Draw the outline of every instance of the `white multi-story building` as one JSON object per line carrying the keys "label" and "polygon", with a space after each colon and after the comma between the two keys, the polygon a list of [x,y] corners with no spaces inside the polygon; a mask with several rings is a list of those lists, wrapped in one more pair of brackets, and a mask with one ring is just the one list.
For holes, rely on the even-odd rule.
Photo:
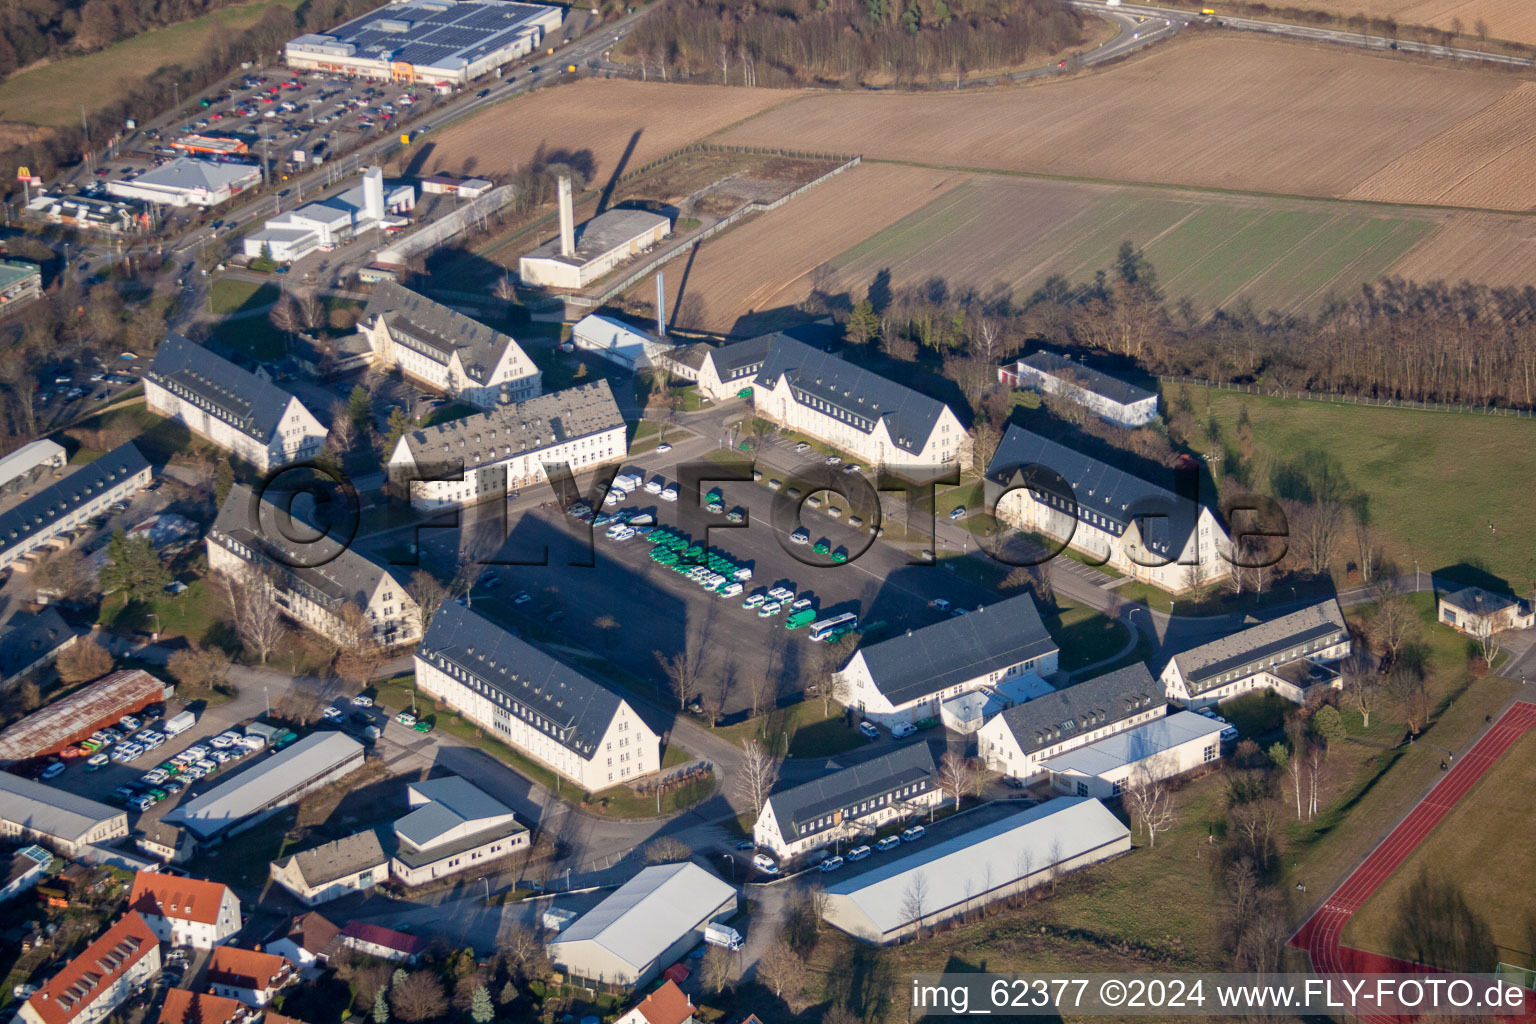
{"label": "white multi-story building", "polygon": [[719,346],[698,343],[673,349],[662,357],[662,362],[673,376],[697,385],[699,394],[715,402],[727,400],[752,387],[776,336],[767,334]]}
{"label": "white multi-story building", "polygon": [[1160,675],[1168,697],[1188,707],[1209,706],[1255,690],[1269,690],[1294,703],[1302,703],[1315,688],[1339,689],[1343,682],[1331,664],[1349,656],[1352,642],[1337,600],[1330,598],[1263,623],[1259,623],[1172,656]]}
{"label": "white multi-story building", "polygon": [[985,505],[1005,524],[1063,542],[1126,575],[1174,594],[1221,580],[1230,574],[1230,538],[1212,508],[1021,428],[1010,426],[997,448],[985,478]]}
{"label": "white multi-story building", "polygon": [[293,523],[284,524],[278,507],[265,492],[258,501],[244,484],[232,487],[205,540],[209,569],[260,580],[270,589],[271,599],[295,622],[340,643],[351,642],[356,632],[347,622],[347,606],[356,607],[370,628],[375,642],[388,647],[416,642],[421,636],[419,608],[403,582],[390,570],[334,539],[300,548],[288,540],[286,532],[307,530],[296,511]]}
{"label": "white multi-story building", "polygon": [[1127,789],[1181,775],[1216,763],[1220,759],[1221,733],[1227,726],[1197,713],[1178,711],[1048,759],[1043,766],[1056,793],[1106,799],[1118,797]]}
{"label": "white multi-story building", "polygon": [[264,471],[314,457],[324,448],[326,430],[297,397],[176,333],[170,333],[164,341],[144,377],[146,404],[151,411],[179,422],[198,435]]}
{"label": "white multi-story building", "polygon": [[59,548],[67,545],[66,535],[81,527],[119,501],[125,501],[148,486],[151,480],[151,467],[137,447],[130,441],[78,469],[0,514],[0,569],[30,564],[26,557],[45,548]]}
{"label": "white multi-story building", "polygon": [[544,765],[589,793],[632,782],[660,770],[660,739],[624,699],[455,601],[445,601],[433,618],[414,660],[417,690],[441,701],[500,741]]}
{"label": "white multi-story building", "polygon": [[833,771],[811,781],[770,795],[752,829],[754,842],[785,860],[879,829],[882,825],[927,811],[944,800],[931,752],[926,742],[917,742],[856,765]]}
{"label": "white multi-story building", "polygon": [[1081,405],[1097,416],[1113,424],[1133,429],[1147,425],[1156,417],[1158,401],[1156,393],[1138,387],[1054,353],[1042,350],[1016,362],[999,368],[999,381],[1011,388],[1028,388],[1043,394],[1056,395]]}
{"label": "white multi-story building", "polygon": [[212,995],[236,1000],[249,1007],[261,1008],[270,1005],[274,996],[298,978],[298,971],[295,965],[280,955],[226,945],[214,949],[204,978]]}
{"label": "white multi-story building", "polygon": [[314,252],[331,250],[373,229],[398,228],[408,223],[400,216],[415,208],[415,190],[410,184],[400,184],[386,191],[381,167],[366,168],[359,184],[332,197],[303,205],[269,219],[261,228],[246,235],[241,242],[248,259],[265,256],[279,263],[295,262]]}
{"label": "white multi-story building", "polygon": [[1018,681],[1048,689],[1043,680],[1057,670],[1058,649],[1045,627],[1032,596],[1026,593],[976,610],[860,648],[838,673],[846,705],[887,726],[939,717],[941,704],[961,694]]}
{"label": "white multi-story building", "polygon": [[508,493],[546,480],[548,466],[565,463],[575,475],[600,464],[623,459],[627,453],[627,427],[606,379],[590,383],[403,434],[388,462],[389,480],[403,492],[408,488],[413,507],[425,510],[464,506],[505,497]]}
{"label": "white multi-story building", "polygon": [[488,409],[502,403],[527,401],[541,394],[541,372],[514,339],[391,281],[379,282],[357,326],[373,353],[373,364],[383,371],[398,368],[406,378],[427,389]]}
{"label": "white multi-story building", "polygon": [[1044,763],[1051,758],[1165,716],[1168,704],[1161,685],[1152,678],[1145,665],[1139,663],[1075,684],[1002,711],[981,727],[977,734],[977,752],[992,770],[1030,784],[1044,777]]}
{"label": "white multi-story building", "polygon": [[209,949],[230,942],[242,926],[240,901],[230,888],[222,883],[140,870],[136,875],[129,899],[129,907],[141,915],[161,941],[175,945]]}
{"label": "white multi-story building", "polygon": [[410,783],[406,791],[411,812],[393,823],[395,841],[390,862],[391,876],[406,886],[417,886],[433,880],[473,870],[484,871],[499,860],[529,846],[529,831],[515,820],[512,810],[459,776],[451,776]]}
{"label": "white multi-story building", "polygon": [[754,380],[754,407],[759,415],[842,450],[869,465],[904,469],[940,468],[966,461],[970,448],[968,435],[951,409],[943,403],[803,343],[776,334]]}
{"label": "white multi-story building", "polygon": [[26,1024],[98,1024],[112,1014],[116,1008],[150,981],[161,970],[160,941],[142,915],[130,911],[105,931],[62,969],[42,984],[21,1007],[17,1017]]}

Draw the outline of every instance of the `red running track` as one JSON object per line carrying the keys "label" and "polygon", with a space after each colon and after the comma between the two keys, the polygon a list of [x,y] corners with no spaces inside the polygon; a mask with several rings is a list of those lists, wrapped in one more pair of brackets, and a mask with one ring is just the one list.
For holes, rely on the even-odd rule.
{"label": "red running track", "polygon": [[1298,931],[1289,944],[1307,950],[1314,971],[1321,975],[1348,973],[1413,973],[1434,971],[1428,967],[1340,945],[1340,935],[1351,917],[1516,740],[1536,726],[1536,704],[1517,701],[1451,769],[1348,877]]}

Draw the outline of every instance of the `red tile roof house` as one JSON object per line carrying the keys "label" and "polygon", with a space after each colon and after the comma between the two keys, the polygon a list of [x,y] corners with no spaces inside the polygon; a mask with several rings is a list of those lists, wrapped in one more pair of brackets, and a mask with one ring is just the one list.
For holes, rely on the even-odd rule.
{"label": "red tile roof house", "polygon": [[297,967],[282,956],[230,946],[220,946],[214,950],[205,975],[208,990],[212,995],[235,999],[248,1006],[259,1008],[267,1006],[275,993],[296,980],[298,976]]}
{"label": "red tile roof house", "polygon": [[413,963],[427,947],[427,942],[422,938],[368,923],[352,922],[341,931],[340,936],[342,945],[355,951],[386,960]]}
{"label": "red tile roof house", "polygon": [[687,996],[672,980],[668,980],[633,1008],[617,1019],[616,1024],[694,1024],[693,1006]]}
{"label": "red tile roof house", "polygon": [[339,928],[317,912],[312,911],[292,917],[284,934],[265,943],[265,951],[282,956],[297,965],[304,977],[315,977],[326,963],[333,944],[338,942]]}
{"label": "red tile roof house", "polygon": [[140,913],[154,930],[160,941],[175,945],[208,948],[227,942],[238,932],[242,924],[239,900],[228,887],[220,883],[141,871],[136,875],[128,906]]}
{"label": "red tile roof house", "polygon": [[174,988],[167,990],[158,1024],[242,1024],[255,1019],[256,1014],[237,1000]]}
{"label": "red tile roof house", "polygon": [[27,1000],[19,1012],[20,1019],[28,1024],[95,1024],[104,1019],[161,970],[160,941],[146,920],[137,913],[130,911],[100,936]]}

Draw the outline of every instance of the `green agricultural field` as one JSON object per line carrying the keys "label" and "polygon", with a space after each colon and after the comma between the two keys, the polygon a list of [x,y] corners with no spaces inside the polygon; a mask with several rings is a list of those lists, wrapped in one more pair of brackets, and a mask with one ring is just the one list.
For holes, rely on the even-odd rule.
{"label": "green agricultural field", "polygon": [[144,33],[97,52],[32,68],[0,83],[0,120],[46,126],[79,124],[82,105],[90,112],[117,96],[120,88],[138,84],[148,71],[192,57],[201,52],[219,28],[235,34],[257,23],[266,7],[275,4],[294,10],[302,0],[254,0],[222,8],[196,19]]}
{"label": "green agricultural field", "polygon": [[1432,214],[1348,203],[1223,195],[1174,189],[1120,188],[1082,183],[988,176],[966,182],[827,262],[836,288],[860,296],[880,271],[889,271],[894,288],[942,277],[952,289],[1004,287],[1025,295],[1054,274],[1076,283],[1089,281],[1097,270],[1113,268],[1122,243],[1129,241],[1142,248],[1171,299],[1188,298],[1200,308],[1217,308],[1248,297],[1259,309],[1310,310],[1329,292],[1346,293],[1380,276],[1437,227]]}
{"label": "green agricultural field", "polygon": [[[1220,426],[1224,444],[1233,449],[1240,409],[1247,408],[1254,440],[1250,478],[1258,490],[1269,492],[1274,467],[1312,448],[1333,455],[1351,487],[1369,497],[1371,515],[1387,556],[1411,573],[1416,559],[1426,572],[1464,563],[1498,576],[1523,596],[1536,579],[1536,549],[1521,540],[1536,534],[1536,509],[1530,500],[1531,481],[1536,478],[1536,421],[1498,416],[1417,411],[1272,398],[1194,387],[1188,389],[1195,414],[1204,420],[1208,409]],[[1178,387],[1164,390],[1171,399]]]}

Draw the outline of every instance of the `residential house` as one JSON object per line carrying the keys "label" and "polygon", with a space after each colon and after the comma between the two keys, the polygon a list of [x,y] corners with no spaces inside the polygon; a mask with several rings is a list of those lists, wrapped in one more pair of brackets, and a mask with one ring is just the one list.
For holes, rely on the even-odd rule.
{"label": "residential house", "polygon": [[966,430],[946,404],[815,348],[783,336],[775,336],[752,383],[756,414],[841,450],[866,464],[913,471],[934,470],[968,461],[970,448]]}
{"label": "residential house", "polygon": [[22,1005],[17,1017],[26,1024],[98,1024],[157,974],[161,968],[160,945],[155,934],[142,916],[130,911],[107,929],[59,971],[41,985]]}
{"label": "residential house", "polygon": [[317,846],[272,862],[269,867],[270,878],[308,906],[314,906],[370,888],[387,880],[389,875],[388,859],[375,830],[367,830]]}
{"label": "residential house", "polygon": [[862,834],[871,833],[883,825],[918,814],[943,802],[935,765],[928,743],[920,741],[852,766],[840,768],[830,765],[825,775],[772,794],[764,804],[753,829],[754,842],[785,860]]}
{"label": "residential house", "polygon": [[323,969],[333,948],[339,944],[340,928],[316,911],[310,911],[293,916],[277,935],[264,943],[264,950],[283,957],[296,965],[305,977],[313,977]]}
{"label": "residential house", "polygon": [[1014,687],[1025,693],[1049,691],[1045,678],[1057,670],[1058,649],[1044,625],[1033,597],[1027,593],[1005,600],[859,648],[837,675],[842,691],[841,703],[886,726],[938,717],[941,705],[947,700],[986,687]]}
{"label": "residential house", "polygon": [[1146,426],[1157,416],[1158,398],[1156,394],[1057,354],[1041,350],[998,370],[999,381],[1012,389],[1027,388],[1046,395],[1054,395],[1083,406],[1097,416],[1111,423],[1130,429]]}
{"label": "residential house", "polygon": [[1182,495],[1016,426],[1009,426],[985,474],[985,504],[1005,524],[1062,542],[1123,574],[1174,594],[1216,582],[1230,574],[1230,539],[1214,510],[1191,495]]}
{"label": "residential house", "polygon": [[31,845],[13,853],[0,886],[0,904],[5,902],[38,884],[47,874],[53,863],[54,857],[48,850],[36,845]]}
{"label": "residential house", "polygon": [[1206,707],[1255,690],[1269,690],[1292,702],[1301,704],[1317,688],[1339,689],[1343,682],[1331,664],[1349,656],[1353,645],[1338,602],[1330,598],[1264,622],[1252,620],[1245,628],[1174,655],[1160,673],[1168,697],[1189,708]]}
{"label": "residential house", "polygon": [[514,339],[394,282],[380,281],[356,327],[367,339],[379,370],[398,369],[410,380],[427,389],[456,398],[485,409],[507,402],[525,402],[541,393],[541,372]]}
{"label": "residential house", "polygon": [[445,601],[434,617],[415,657],[415,674],[418,691],[444,703],[478,727],[590,793],[636,780],[660,770],[660,739],[625,700],[588,677],[454,601]]}
{"label": "residential house", "polygon": [[280,955],[226,945],[215,948],[203,978],[211,995],[237,1000],[248,1007],[261,1008],[269,1006],[277,993],[298,979],[298,971],[295,965]]}
{"label": "residential house", "polygon": [[[359,627],[371,632],[373,641],[388,648],[420,640],[420,613],[398,570],[378,564],[350,547],[328,536],[313,544],[299,545],[286,539],[294,530],[305,531],[299,513],[288,524],[273,495],[264,493],[258,501],[244,484],[232,487],[205,540],[210,570],[239,574],[254,569],[284,614],[297,623],[342,644],[354,641]],[[349,624],[347,607],[360,611],[362,618]]]}
{"label": "residential house", "polygon": [[161,941],[180,946],[210,948],[230,942],[242,926],[240,901],[229,887],[219,882],[140,871],[135,876],[128,906],[140,914]]}
{"label": "residential house", "polygon": [[186,989],[170,988],[166,992],[158,1020],[160,1024],[251,1024],[258,1015],[236,999],[208,993],[196,993]]}
{"label": "residential house", "polygon": [[1168,702],[1163,688],[1140,663],[1065,687],[1000,712],[977,732],[977,750],[990,769],[1030,784],[1045,777],[1044,763],[1055,756],[1164,716]]}
{"label": "residential house", "polygon": [[406,886],[419,886],[434,879],[486,868],[499,860],[529,846],[529,831],[515,820],[512,810],[459,776],[451,776],[409,783],[406,792],[411,811],[393,824],[394,843],[389,865],[392,876]]}
{"label": "residential house", "polygon": [[264,472],[317,456],[325,445],[326,429],[294,395],[174,332],[166,337],[144,377],[145,399],[149,410],[180,423],[199,436],[242,459]]}
{"label": "residential house", "polygon": [[616,1019],[615,1024],[694,1024],[694,1008],[688,996],[671,979],[667,979],[638,1004]]}
{"label": "residential house", "polygon": [[70,541],[65,535],[81,529],[92,519],[147,487],[151,480],[151,465],[131,441],[81,466],[61,479],[0,514],[0,569],[15,568],[25,571],[31,564],[30,556],[43,550],[66,547]]}
{"label": "residential house", "polygon": [[388,461],[389,480],[403,492],[408,489],[414,508],[436,510],[505,499],[509,493],[547,480],[549,468],[564,463],[574,475],[600,464],[623,459],[628,452],[626,424],[606,379],[516,403],[500,405],[492,410],[408,432],[400,438]]}
{"label": "residential house", "polygon": [[1528,604],[1510,596],[1496,593],[1474,586],[1469,586],[1441,594],[1437,601],[1437,620],[1462,633],[1476,637],[1511,630],[1532,628],[1536,623],[1536,611]]}
{"label": "residential house", "polygon": [[414,963],[428,947],[427,941],[420,937],[400,932],[378,925],[354,921],[345,926],[339,934],[340,947],[392,962]]}
{"label": "residential house", "polygon": [[10,772],[0,771],[0,837],[22,839],[44,844],[60,855],[72,859],[81,858],[91,846],[110,842],[129,834],[125,811],[83,797],[66,789],[54,787]]}
{"label": "residential house", "polygon": [[38,608],[15,608],[0,625],[0,681],[7,681],[27,675],[54,662],[60,654],[75,642],[81,634],[67,624],[57,610],[49,605]]}

